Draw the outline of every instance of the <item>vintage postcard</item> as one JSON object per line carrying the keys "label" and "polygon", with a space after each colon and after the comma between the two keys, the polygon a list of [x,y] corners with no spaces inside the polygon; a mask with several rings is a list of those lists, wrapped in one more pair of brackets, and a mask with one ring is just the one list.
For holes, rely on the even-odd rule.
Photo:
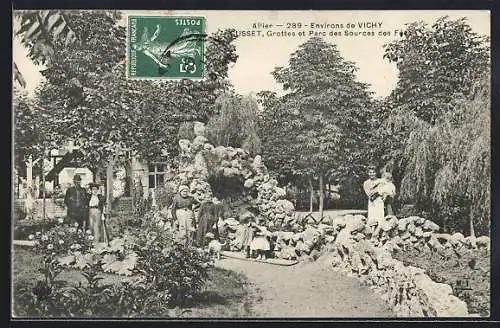
{"label": "vintage postcard", "polygon": [[13,29],[13,106],[12,265],[11,314],[13,319],[162,318],[325,318],[486,318],[490,316],[490,171],[490,11],[187,11],[53,10],[14,10]]}

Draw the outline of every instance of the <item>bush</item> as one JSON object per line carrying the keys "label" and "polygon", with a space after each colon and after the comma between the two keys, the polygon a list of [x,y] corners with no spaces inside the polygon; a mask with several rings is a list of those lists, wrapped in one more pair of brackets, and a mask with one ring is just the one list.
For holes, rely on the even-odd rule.
{"label": "bush", "polygon": [[[44,255],[43,265],[40,269],[45,279],[34,282],[17,283],[14,287],[14,311],[17,316],[44,317],[93,317],[97,316],[114,317],[162,317],[181,316],[183,312],[176,312],[171,308],[184,304],[202,289],[208,277],[208,272],[213,265],[212,260],[207,251],[177,243],[174,233],[157,226],[149,213],[142,219],[142,226],[128,231],[123,238],[116,238],[106,247],[92,248],[92,236],[74,227],[58,226],[44,234],[34,234],[31,239],[36,240],[36,251]],[[66,282],[56,281],[57,276],[65,267],[80,268],[86,283],[71,286]],[[135,274],[132,280],[112,285],[103,285],[99,283],[102,278],[98,275],[104,271],[128,275]]]}
{"label": "bush", "polygon": [[158,293],[159,297],[163,298],[163,302],[171,306],[182,305],[195,294],[200,291],[208,277],[208,270],[212,267],[213,263],[211,258],[206,250],[200,250],[194,247],[181,244],[176,240],[176,236],[171,231],[165,230],[161,227],[157,226],[153,220],[146,220],[141,228],[129,236],[129,242],[133,245],[132,247],[138,255],[139,260],[135,271],[145,276],[145,282],[150,288]]}
{"label": "bush", "polygon": [[53,257],[58,256],[65,256],[74,251],[79,251],[86,254],[92,247],[93,237],[89,229],[85,232],[75,226],[63,225],[56,225],[44,233],[38,231],[28,236],[28,240],[35,240],[35,251],[44,255]]}
{"label": "bush", "polygon": [[185,122],[180,124],[178,132],[178,139],[182,139],[193,140],[196,136],[194,132],[194,122]]}

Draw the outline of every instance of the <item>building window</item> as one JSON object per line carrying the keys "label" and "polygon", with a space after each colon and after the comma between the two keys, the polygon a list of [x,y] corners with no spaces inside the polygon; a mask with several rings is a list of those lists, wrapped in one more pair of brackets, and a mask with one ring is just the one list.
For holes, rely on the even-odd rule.
{"label": "building window", "polygon": [[152,189],[159,187],[164,185],[164,182],[165,176],[167,172],[167,165],[163,163],[154,163],[149,165],[149,188]]}

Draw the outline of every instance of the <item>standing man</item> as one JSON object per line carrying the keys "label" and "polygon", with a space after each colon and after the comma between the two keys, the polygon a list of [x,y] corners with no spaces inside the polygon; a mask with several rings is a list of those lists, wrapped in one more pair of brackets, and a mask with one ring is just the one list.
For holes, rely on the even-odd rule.
{"label": "standing man", "polygon": [[64,202],[67,207],[67,220],[72,224],[76,222],[84,231],[88,225],[88,212],[89,196],[86,190],[81,187],[81,178],[79,175],[75,175],[73,179],[74,183],[74,186],[67,189],[65,196]]}
{"label": "standing man", "polygon": [[368,175],[369,179],[364,182],[363,187],[365,192],[368,197],[368,206],[367,221],[374,220],[378,221],[384,218],[384,202],[380,194],[378,193],[377,188],[381,182],[376,175],[376,171],[374,166],[370,166],[368,169]]}

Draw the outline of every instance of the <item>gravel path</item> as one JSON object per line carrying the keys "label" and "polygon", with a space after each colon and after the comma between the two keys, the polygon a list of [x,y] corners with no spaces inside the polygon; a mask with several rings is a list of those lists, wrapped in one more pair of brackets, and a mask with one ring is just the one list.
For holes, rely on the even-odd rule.
{"label": "gravel path", "polygon": [[385,303],[372,290],[367,287],[360,286],[358,281],[354,278],[347,277],[328,269],[321,260],[311,263],[302,263],[292,266],[281,266],[229,258],[223,258],[216,265],[226,269],[244,273],[253,284],[255,289],[252,291],[254,302],[252,311],[256,317],[377,317],[393,317],[394,315]]}

